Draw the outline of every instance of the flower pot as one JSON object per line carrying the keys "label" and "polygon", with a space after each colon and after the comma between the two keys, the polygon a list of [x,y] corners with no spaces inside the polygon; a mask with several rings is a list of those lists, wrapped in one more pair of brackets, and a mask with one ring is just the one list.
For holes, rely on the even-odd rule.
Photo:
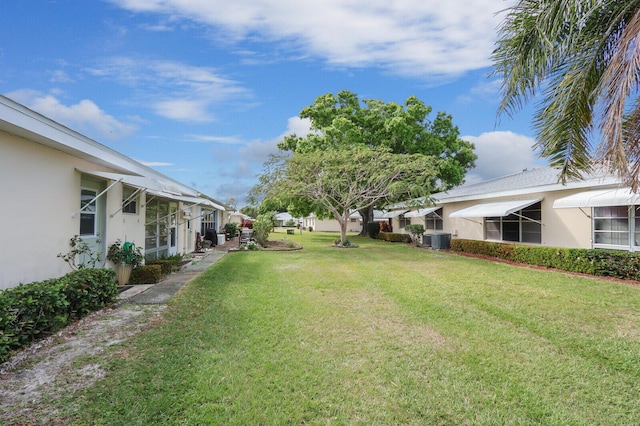
{"label": "flower pot", "polygon": [[121,263],[116,264],[116,268],[117,280],[119,285],[124,285],[128,284],[133,268],[133,264]]}

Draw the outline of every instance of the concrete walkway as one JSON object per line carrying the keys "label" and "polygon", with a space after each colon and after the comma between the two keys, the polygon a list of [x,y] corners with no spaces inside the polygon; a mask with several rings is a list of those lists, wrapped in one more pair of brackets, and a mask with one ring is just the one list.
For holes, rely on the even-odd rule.
{"label": "concrete walkway", "polygon": [[214,250],[207,251],[202,257],[195,258],[190,264],[184,266],[179,272],[173,273],[157,284],[141,285],[135,285],[118,295],[122,303],[147,304],[163,304],[172,296],[184,285],[227,254],[227,250]]}

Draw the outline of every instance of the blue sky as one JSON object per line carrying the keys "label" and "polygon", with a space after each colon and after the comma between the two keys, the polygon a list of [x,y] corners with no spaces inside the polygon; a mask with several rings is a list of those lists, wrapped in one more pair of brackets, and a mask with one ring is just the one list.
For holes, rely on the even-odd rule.
{"label": "blue sky", "polygon": [[246,0],[237,2],[212,0],[22,0],[5,2],[0,19],[0,93],[223,202],[234,196],[240,207],[268,155],[286,133],[306,134],[310,124],[298,118],[299,111],[324,93],[350,90],[362,98],[401,102],[413,94],[433,108],[432,119],[439,110],[451,114],[463,138],[476,143],[477,167],[468,174],[467,183],[490,178],[545,164],[532,151],[531,109],[496,122],[500,83],[488,77],[497,28],[505,14],[497,14],[514,2],[501,0],[400,0],[392,2],[379,0]]}

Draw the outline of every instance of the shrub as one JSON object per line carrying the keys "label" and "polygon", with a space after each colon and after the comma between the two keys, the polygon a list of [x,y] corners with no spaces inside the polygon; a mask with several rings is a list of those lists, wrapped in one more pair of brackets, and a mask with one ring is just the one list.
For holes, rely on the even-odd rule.
{"label": "shrub", "polygon": [[79,319],[96,310],[98,310],[113,302],[118,294],[118,290],[115,281],[116,272],[110,269],[82,269],[77,271],[70,273],[61,278],[63,285],[62,289],[69,304],[68,308],[71,319]]}
{"label": "shrub", "polygon": [[94,310],[99,309],[114,301],[118,293],[115,281],[115,272],[109,269],[89,269],[85,268],[70,273],[60,278],[31,283],[0,291],[0,362],[6,361],[12,352],[36,340],[56,332],[65,326],[69,321],[81,318]]}
{"label": "shrub", "polygon": [[388,222],[384,221],[380,221],[382,222],[379,222],[380,232],[390,232],[391,230],[391,228]]}
{"label": "shrub", "polygon": [[424,226],[421,224],[411,224],[405,226],[405,230],[409,232],[411,234],[416,246],[420,244],[420,237],[424,234],[425,230]]}
{"label": "shrub", "polygon": [[88,244],[77,235],[76,235],[69,240],[70,250],[66,254],[60,253],[56,256],[62,259],[70,266],[72,270],[76,270],[86,268],[94,268],[101,260],[101,255],[91,250]]}
{"label": "shrub", "polygon": [[145,265],[159,265],[161,268],[162,275],[169,275],[173,272],[177,270],[179,263],[180,262],[173,259],[158,259],[154,260],[148,260]]}
{"label": "shrub", "polygon": [[226,234],[231,238],[235,237],[237,233],[238,229],[238,225],[237,223],[229,222],[224,225],[224,229]]}
{"label": "shrub", "polygon": [[270,212],[263,214],[259,215],[257,219],[254,223],[254,238],[257,243],[262,246],[266,247],[268,239],[269,234],[273,226],[273,222],[274,212]]}
{"label": "shrub", "polygon": [[410,243],[411,239],[410,235],[406,234],[387,232],[380,232],[377,238],[385,241],[394,242]]}
{"label": "shrub", "polygon": [[520,263],[542,266],[562,270],[601,276],[606,276],[624,279],[640,280],[640,259],[636,253],[601,249],[578,249],[532,246],[525,246],[493,242],[458,239],[453,239],[451,243],[451,249],[455,251],[482,255]]}
{"label": "shrub", "polygon": [[130,284],[152,284],[157,283],[161,280],[162,276],[162,266],[158,264],[148,264],[139,266],[133,269],[130,280]]}

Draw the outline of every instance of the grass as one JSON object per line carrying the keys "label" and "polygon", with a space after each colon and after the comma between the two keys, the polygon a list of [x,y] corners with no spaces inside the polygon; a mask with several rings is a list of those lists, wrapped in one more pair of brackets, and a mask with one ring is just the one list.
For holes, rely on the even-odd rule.
{"label": "grass", "polygon": [[470,424],[557,425],[640,424],[640,289],[630,285],[503,264],[355,237],[350,238],[359,249],[331,249],[335,234],[307,233],[286,237],[303,245],[304,250],[288,252],[244,252],[229,254],[174,296],[161,322],[133,340],[105,365],[109,373],[93,387],[70,397],[66,408],[74,424],[118,425],[289,424],[293,425],[360,424]]}

